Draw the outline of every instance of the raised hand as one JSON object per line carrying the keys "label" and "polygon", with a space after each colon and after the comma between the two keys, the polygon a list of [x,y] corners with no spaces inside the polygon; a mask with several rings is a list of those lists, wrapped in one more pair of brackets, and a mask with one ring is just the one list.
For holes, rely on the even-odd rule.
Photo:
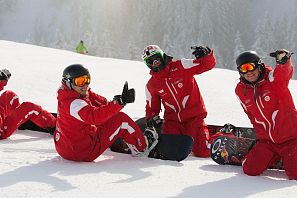
{"label": "raised hand", "polygon": [[270,56],[275,58],[277,63],[280,64],[285,64],[291,56],[294,53],[292,53],[285,49],[278,49],[280,50],[276,50],[275,52],[270,53]]}
{"label": "raised hand", "polygon": [[118,102],[120,105],[124,106],[128,103],[133,103],[135,100],[135,90],[133,88],[129,89],[128,86],[128,82],[126,81],[124,85],[123,90],[121,95],[116,95],[114,96],[114,100]]}
{"label": "raised hand", "polygon": [[192,53],[196,58],[197,59],[201,58],[207,55],[211,52],[211,49],[209,47],[205,46],[192,46],[191,49],[194,50]]}

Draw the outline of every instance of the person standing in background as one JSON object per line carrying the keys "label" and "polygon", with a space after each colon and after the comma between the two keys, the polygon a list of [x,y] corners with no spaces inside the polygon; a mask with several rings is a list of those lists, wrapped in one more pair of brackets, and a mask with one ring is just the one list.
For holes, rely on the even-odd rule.
{"label": "person standing in background", "polygon": [[76,48],[76,52],[82,54],[87,54],[88,52],[88,51],[85,45],[84,46],[84,42],[81,40],[78,44]]}

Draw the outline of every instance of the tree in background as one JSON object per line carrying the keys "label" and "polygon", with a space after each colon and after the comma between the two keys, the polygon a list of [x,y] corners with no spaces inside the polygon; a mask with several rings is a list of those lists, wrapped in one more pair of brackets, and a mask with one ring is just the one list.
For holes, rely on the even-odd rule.
{"label": "tree in background", "polygon": [[[276,2],[272,5],[262,1],[230,0],[226,1],[216,0],[209,1],[197,0],[172,0],[168,1],[156,0],[127,0],[99,1],[91,0],[87,1],[77,0],[66,2],[61,2],[57,0],[45,1],[40,2],[15,0],[15,1],[0,1],[0,27],[0,38],[4,39],[63,49],[72,50],[78,40],[83,40],[88,43],[88,47],[93,55],[97,56],[136,60],[141,60],[139,55],[144,46],[154,43],[158,45],[175,57],[189,57],[189,50],[191,45],[207,45],[213,49],[217,56],[217,67],[229,69],[234,69],[234,57],[239,51],[256,50],[264,59],[271,50],[282,48],[287,48],[294,52],[297,47],[297,32],[292,28],[297,26],[297,11],[296,0],[285,0]],[[31,4],[38,7],[34,11],[27,9],[31,6],[26,4]],[[265,62],[269,64],[270,59]],[[295,59],[296,53],[292,57]]]}

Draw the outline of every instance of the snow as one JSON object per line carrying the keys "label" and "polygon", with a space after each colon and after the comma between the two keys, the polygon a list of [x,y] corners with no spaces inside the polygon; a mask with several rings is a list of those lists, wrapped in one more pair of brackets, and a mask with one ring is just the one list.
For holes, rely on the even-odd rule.
{"label": "snow", "polygon": [[[9,139],[0,141],[0,197],[56,197],[148,197],[234,197],[296,197],[297,191],[296,181],[288,181],[284,171],[269,170],[264,172],[261,176],[251,177],[243,174],[241,167],[216,165],[211,159],[204,159],[191,156],[181,162],[164,161],[146,158],[138,158],[108,151],[91,163],[81,163],[64,160],[56,153],[52,137],[48,134],[26,130],[24,131],[16,131]],[[34,101],[50,111],[55,112],[57,103],[56,92],[60,84],[62,72],[67,65],[75,63],[81,63],[88,67],[92,76],[91,86],[93,90],[112,100],[113,95],[121,93],[123,84],[127,80],[130,86],[136,89],[136,102],[125,107],[124,111],[134,119],[143,118],[145,105],[144,86],[149,77],[148,70],[142,62],[102,58],[77,54],[73,52],[5,41],[0,41],[1,67],[11,70],[12,76],[6,88],[13,90],[19,95],[21,101]],[[235,125],[250,126],[249,122],[234,94],[234,90],[238,77],[237,72],[221,69],[214,69],[196,77],[208,110],[207,124],[224,124],[228,122]],[[297,98],[297,84],[292,80],[289,85],[295,101]]]}

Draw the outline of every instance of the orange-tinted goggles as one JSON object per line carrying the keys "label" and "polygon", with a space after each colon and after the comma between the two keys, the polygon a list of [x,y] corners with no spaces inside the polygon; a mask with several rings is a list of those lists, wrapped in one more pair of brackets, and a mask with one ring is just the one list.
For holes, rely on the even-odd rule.
{"label": "orange-tinted goggles", "polygon": [[73,82],[75,86],[83,87],[85,84],[90,84],[90,76],[86,75],[82,75],[84,76],[80,76],[73,79]]}
{"label": "orange-tinted goggles", "polygon": [[257,69],[258,66],[253,63],[246,63],[238,67],[238,71],[243,74],[247,73],[248,72],[255,71],[253,70]]}

